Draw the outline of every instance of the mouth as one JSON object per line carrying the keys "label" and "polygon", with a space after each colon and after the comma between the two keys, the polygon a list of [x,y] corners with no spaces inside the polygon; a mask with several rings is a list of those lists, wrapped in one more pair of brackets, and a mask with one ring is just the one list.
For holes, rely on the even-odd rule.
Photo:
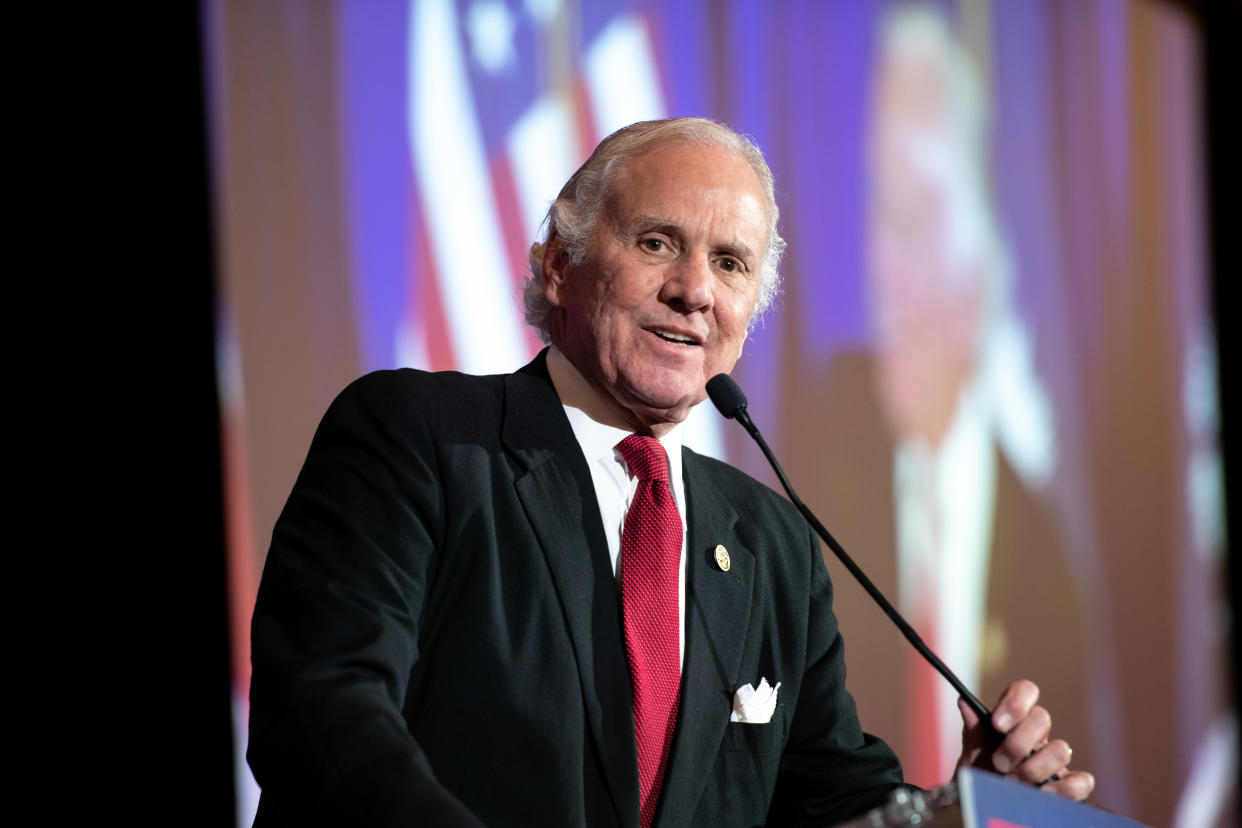
{"label": "mouth", "polygon": [[661,328],[651,328],[647,330],[662,340],[675,344],[685,346],[701,346],[702,342],[696,337],[692,335]]}

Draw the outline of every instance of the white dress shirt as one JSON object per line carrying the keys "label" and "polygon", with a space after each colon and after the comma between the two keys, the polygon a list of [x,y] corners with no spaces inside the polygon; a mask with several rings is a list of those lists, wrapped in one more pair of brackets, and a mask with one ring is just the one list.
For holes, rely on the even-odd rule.
{"label": "white dress shirt", "polygon": [[[614,575],[620,588],[620,551],[625,517],[639,481],[630,471],[615,446],[633,431],[605,424],[605,420],[612,419],[611,411],[581,374],[554,345],[548,352],[547,365],[553,383],[590,470],[607,542]],[[658,439],[667,454],[671,489],[682,524],[681,556],[679,570],[678,604],[679,653],[684,665],[687,524],[679,424]]]}

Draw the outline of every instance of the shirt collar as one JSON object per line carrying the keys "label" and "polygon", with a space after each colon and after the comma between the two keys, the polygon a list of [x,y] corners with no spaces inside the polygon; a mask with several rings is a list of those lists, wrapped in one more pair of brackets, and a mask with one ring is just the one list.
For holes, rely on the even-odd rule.
{"label": "shirt collar", "polygon": [[[555,346],[551,346],[547,358],[547,367],[555,389],[562,403],[571,426],[588,462],[595,462],[600,459],[616,459],[618,468],[625,474],[623,462],[615,451],[616,444],[634,432],[605,424],[608,409],[605,403],[571,362]],[[677,424],[659,439],[668,457],[670,468],[670,480],[680,483],[682,479],[682,441],[681,424]]]}

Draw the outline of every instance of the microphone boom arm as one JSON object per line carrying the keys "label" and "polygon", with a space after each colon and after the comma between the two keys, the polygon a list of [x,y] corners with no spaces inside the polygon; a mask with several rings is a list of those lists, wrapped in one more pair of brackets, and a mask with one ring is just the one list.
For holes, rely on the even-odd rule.
{"label": "microphone boom arm", "polygon": [[773,453],[743,406],[737,410],[734,417],[749,433],[761,449],[793,504],[846,568],[867,592],[912,645],[953,687],[987,726],[991,727],[989,710],[946,664],[931,650],[914,629],[895,608],[797,495]]}
{"label": "microphone boom arm", "polygon": [[776,458],[747,412],[747,400],[740,388],[727,374],[719,374],[707,382],[707,391],[713,403],[724,417],[737,420],[758,444],[777,476],[793,504],[841,562],[927,662],[948,681],[978,716],[988,735],[987,746],[993,750],[1005,737],[991,723],[991,712],[942,660],[930,649],[913,628],[879,590],[797,495]]}

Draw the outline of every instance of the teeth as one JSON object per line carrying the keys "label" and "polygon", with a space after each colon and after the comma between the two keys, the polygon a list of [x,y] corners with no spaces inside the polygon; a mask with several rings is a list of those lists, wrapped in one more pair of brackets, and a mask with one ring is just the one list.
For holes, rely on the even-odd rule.
{"label": "teeth", "polygon": [[693,337],[688,336],[664,330],[655,330],[654,333],[658,336],[666,340],[683,344],[697,344]]}

